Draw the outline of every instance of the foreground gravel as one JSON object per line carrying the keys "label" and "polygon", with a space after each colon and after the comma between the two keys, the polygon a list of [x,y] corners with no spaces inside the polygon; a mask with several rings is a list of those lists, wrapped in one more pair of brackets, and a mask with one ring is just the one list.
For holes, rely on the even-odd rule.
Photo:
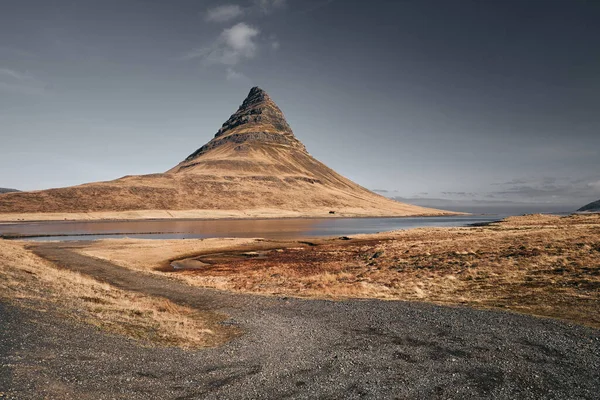
{"label": "foreground gravel", "polygon": [[180,303],[227,313],[231,318],[224,323],[238,325],[247,333],[220,348],[197,351],[185,351],[173,348],[149,348],[127,339],[106,334],[90,326],[57,319],[54,314],[0,303],[0,399],[224,399],[338,398],[411,399],[485,398],[496,399],[596,399],[600,390],[600,330],[514,314],[416,303],[367,300],[333,302],[242,295],[190,287],[180,282],[130,271],[99,260],[88,258],[48,244],[38,252],[50,259],[61,259],[63,266],[82,271],[122,287],[168,298]]}

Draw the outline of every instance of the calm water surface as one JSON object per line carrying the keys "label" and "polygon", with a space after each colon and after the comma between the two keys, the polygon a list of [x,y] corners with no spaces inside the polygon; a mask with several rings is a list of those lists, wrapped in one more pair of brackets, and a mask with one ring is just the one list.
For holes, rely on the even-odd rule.
{"label": "calm water surface", "polygon": [[51,240],[69,241],[74,240],[92,240],[104,238],[118,238],[173,239],[223,237],[258,237],[270,239],[282,239],[304,237],[333,236],[342,236],[363,233],[372,233],[421,227],[439,227],[466,226],[470,224],[494,221],[506,217],[503,215],[395,218],[338,218],[316,219],[276,219],[254,220],[173,220],[127,221],[69,222],[51,222],[0,224],[0,235],[13,236],[27,236],[26,240],[44,241]]}

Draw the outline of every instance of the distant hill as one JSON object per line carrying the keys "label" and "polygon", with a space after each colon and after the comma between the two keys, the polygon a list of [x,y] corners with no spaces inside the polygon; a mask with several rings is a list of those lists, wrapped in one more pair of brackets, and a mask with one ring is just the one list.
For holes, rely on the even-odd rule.
{"label": "distant hill", "polygon": [[600,212],[600,200],[593,202],[586,205],[577,210],[578,211],[596,211]]}
{"label": "distant hill", "polygon": [[282,112],[264,91],[255,86],[237,110],[222,126],[213,139],[166,173],[138,176],[128,176],[109,182],[100,182],[65,188],[0,195],[0,213],[73,213],[172,210],[199,210],[216,216],[224,210],[233,210],[242,216],[263,213],[302,216],[348,216],[397,216],[457,214],[450,212],[401,203],[376,194],[340,175],[312,157],[293,133]]}
{"label": "distant hill", "polygon": [[0,188],[0,194],[5,193],[15,192],[19,192],[19,190],[8,188]]}

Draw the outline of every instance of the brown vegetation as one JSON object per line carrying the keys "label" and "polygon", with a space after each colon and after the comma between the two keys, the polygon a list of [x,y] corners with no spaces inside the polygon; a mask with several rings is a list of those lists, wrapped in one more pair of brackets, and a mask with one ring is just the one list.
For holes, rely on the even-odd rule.
{"label": "brown vegetation", "polygon": [[30,307],[44,311],[49,308],[64,316],[95,325],[112,332],[125,335],[149,343],[187,347],[204,347],[219,345],[236,333],[233,329],[223,327],[217,324],[221,317],[210,312],[199,312],[190,308],[177,305],[165,299],[146,296],[121,290],[83,275],[59,268],[23,248],[23,243],[0,240],[0,300],[14,302],[20,306]]}
{"label": "brown vegetation", "polygon": [[[429,301],[444,304],[464,304],[477,307],[506,309],[543,316],[554,317],[600,328],[600,215],[583,215],[566,217],[538,216],[512,217],[500,223],[484,227],[462,228],[427,228],[373,235],[358,235],[349,240],[317,240],[314,244],[266,242],[250,242],[226,251],[210,252],[210,246],[200,249],[190,263],[179,264],[193,268],[169,273],[195,285],[254,293],[331,298],[366,297],[390,299]],[[118,264],[139,269],[164,269],[170,259],[190,257],[193,245],[177,256],[173,252],[151,259],[148,255],[148,248],[164,246],[155,241],[139,241],[138,251],[123,246],[117,251],[113,248],[119,241],[100,241],[82,252],[114,260]]]}

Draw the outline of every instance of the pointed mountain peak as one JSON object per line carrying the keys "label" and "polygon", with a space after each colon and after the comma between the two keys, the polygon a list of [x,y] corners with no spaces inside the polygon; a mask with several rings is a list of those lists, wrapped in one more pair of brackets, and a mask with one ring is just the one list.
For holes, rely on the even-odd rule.
{"label": "pointed mountain peak", "polygon": [[229,143],[261,144],[263,145],[288,146],[305,152],[304,145],[296,139],[291,128],[285,119],[284,114],[264,90],[254,86],[238,109],[222,126],[211,141],[206,144],[186,158],[185,162],[195,159],[208,151]]}
{"label": "pointed mountain peak", "polygon": [[287,133],[293,135],[292,131],[279,107],[271,99],[265,91],[258,87],[252,87],[248,95],[235,113],[224,123],[215,136],[215,138],[235,133],[250,132]]}
{"label": "pointed mountain peak", "polygon": [[245,108],[254,107],[259,105],[263,103],[269,102],[274,104],[266,92],[262,89],[258,87],[253,87],[240,107],[239,107],[238,111]]}
{"label": "pointed mountain peak", "polygon": [[257,86],[251,88],[249,93],[247,97],[248,98],[255,96],[267,96],[268,98],[268,95],[264,90]]}

